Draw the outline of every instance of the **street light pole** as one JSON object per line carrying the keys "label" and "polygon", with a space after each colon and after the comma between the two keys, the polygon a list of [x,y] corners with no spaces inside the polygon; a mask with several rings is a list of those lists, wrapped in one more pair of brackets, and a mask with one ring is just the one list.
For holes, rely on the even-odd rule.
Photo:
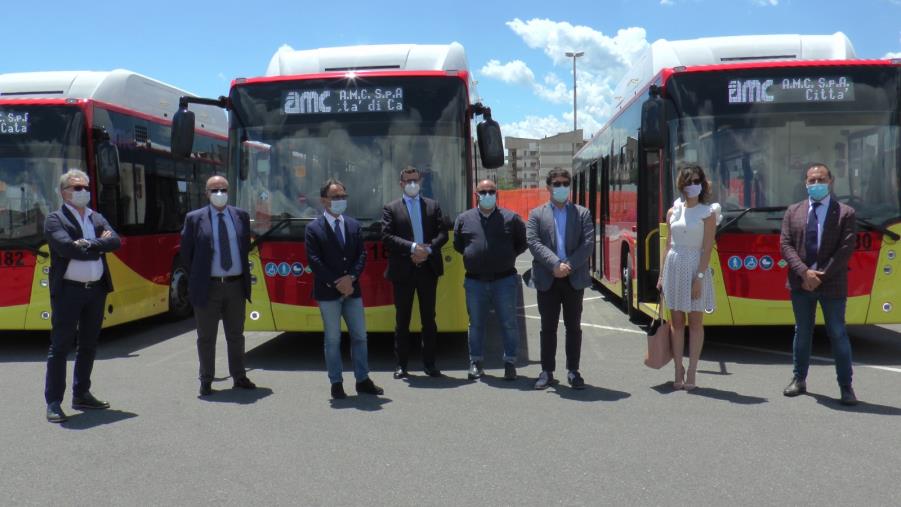
{"label": "street light pole", "polygon": [[576,59],[584,55],[583,50],[578,52],[566,52],[565,55],[573,59],[573,132],[577,131],[577,94],[576,71]]}

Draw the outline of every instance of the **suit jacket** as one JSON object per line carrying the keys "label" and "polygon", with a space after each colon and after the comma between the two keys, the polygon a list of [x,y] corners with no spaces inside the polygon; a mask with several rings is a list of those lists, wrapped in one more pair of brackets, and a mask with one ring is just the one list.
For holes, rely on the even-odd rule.
{"label": "suit jacket", "polygon": [[[382,240],[388,256],[388,268],[385,276],[393,282],[404,282],[411,280],[416,267],[411,258],[411,248],[414,236],[411,218],[405,200],[401,198],[384,205],[382,220]],[[435,200],[420,196],[420,200],[424,245],[430,247],[432,252],[422,266],[432,271],[436,277],[443,275],[443,264],[441,248],[448,240],[447,229],[441,209]]]}
{"label": "suit jacket", "polygon": [[[827,297],[847,297],[847,280],[848,264],[855,245],[856,220],[855,209],[841,202],[832,194],[823,227],[817,257],[817,270],[826,273],[821,277],[822,283],[815,292]],[[801,290],[804,275],[808,268],[802,259],[806,256],[805,241],[809,201],[806,199],[790,206],[786,211],[783,219],[781,233],[781,254],[788,264],[788,285],[793,290]]]}
{"label": "suit jacket", "polygon": [[[180,255],[183,265],[188,272],[188,298],[193,306],[204,307],[208,300],[212,266],[213,252],[212,212],[209,205],[189,212],[186,216],[181,234]],[[238,243],[239,258],[242,268],[242,281],[245,297],[249,302],[251,293],[251,278],[249,270],[250,229],[249,214],[243,210],[230,205],[224,209],[232,218]]]}
{"label": "suit jacket", "polygon": [[[533,257],[532,266],[532,279],[537,290],[549,290],[554,280],[553,269],[561,260],[556,253],[556,224],[553,214],[553,204],[549,202],[530,211],[526,231],[527,243]],[[572,266],[572,271],[568,278],[573,288],[579,290],[592,286],[589,270],[589,259],[593,251],[594,243],[594,224],[589,209],[572,203],[567,203],[566,238],[565,248],[568,262]]]}
{"label": "suit jacket", "polygon": [[[70,260],[82,260],[86,261],[101,260],[103,265],[103,274],[100,280],[106,289],[106,293],[112,292],[113,288],[109,268],[106,260],[105,253],[114,251],[120,247],[122,241],[106,220],[100,213],[92,210],[91,219],[94,228],[96,239],[90,240],[90,246],[85,250],[74,245],[74,240],[83,239],[83,233],[76,217],[64,204],[60,209],[52,212],[46,217],[44,225],[44,235],[49,247],[51,262],[49,276],[49,289],[51,298],[59,293]],[[104,231],[110,231],[112,236],[108,238],[100,238]]]}
{"label": "suit jacket", "polygon": [[361,292],[359,279],[365,267],[366,255],[360,224],[354,218],[342,215],[345,238],[345,244],[342,248],[334,231],[323,214],[305,228],[305,242],[308,264],[314,277],[313,299],[317,301],[329,301],[338,299],[342,296],[335,286],[335,281],[345,275],[352,275],[355,279],[353,283],[354,292],[351,297],[361,297]]}

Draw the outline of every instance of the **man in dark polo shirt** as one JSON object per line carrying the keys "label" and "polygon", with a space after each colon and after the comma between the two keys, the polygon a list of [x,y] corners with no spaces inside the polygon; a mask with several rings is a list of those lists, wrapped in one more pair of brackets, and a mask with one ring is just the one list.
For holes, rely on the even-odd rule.
{"label": "man in dark polo shirt", "polygon": [[478,206],[459,214],[454,229],[454,248],[463,255],[466,273],[464,283],[469,320],[468,335],[470,358],[469,380],[474,380],[483,376],[483,346],[486,324],[489,318],[488,309],[492,304],[504,336],[505,380],[516,380],[515,364],[520,338],[516,318],[516,307],[518,280],[515,264],[516,257],[527,249],[525,225],[521,218],[511,211],[497,207],[497,186],[491,179],[484,179],[478,183],[476,190]]}

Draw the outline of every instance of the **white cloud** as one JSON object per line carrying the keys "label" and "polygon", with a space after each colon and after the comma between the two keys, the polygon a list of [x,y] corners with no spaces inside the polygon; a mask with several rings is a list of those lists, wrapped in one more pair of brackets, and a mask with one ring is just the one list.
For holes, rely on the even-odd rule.
{"label": "white cloud", "polygon": [[674,5],[674,1],[672,0],[660,0],[660,5],[665,6],[672,6]]}
{"label": "white cloud", "polygon": [[520,60],[514,60],[508,63],[502,64],[497,59],[493,59],[481,68],[481,73],[486,76],[501,80],[506,83],[519,84],[532,84],[535,78],[534,74],[524,62]]}
{"label": "white cloud", "polygon": [[890,52],[886,53],[883,57],[883,59],[886,59],[901,58],[901,51],[897,52]]}
{"label": "white cloud", "polygon": [[541,138],[561,132],[571,130],[571,115],[569,123],[565,122],[563,118],[551,115],[543,117],[528,115],[525,119],[515,122],[502,124],[501,129],[504,136],[520,137],[525,138]]}
{"label": "white cloud", "polygon": [[754,3],[759,6],[778,6],[779,4],[779,0],[754,0]]}

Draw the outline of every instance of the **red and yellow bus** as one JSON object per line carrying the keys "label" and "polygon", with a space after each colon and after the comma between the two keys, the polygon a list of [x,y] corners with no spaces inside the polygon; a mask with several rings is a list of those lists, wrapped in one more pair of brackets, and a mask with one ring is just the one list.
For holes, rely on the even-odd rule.
{"label": "red and yellow bus", "polygon": [[0,279],[0,330],[45,330],[50,328],[50,306],[48,286],[49,258],[43,235],[43,217],[62,204],[58,189],[60,175],[70,169],[81,169],[89,175],[92,195],[91,207],[103,213],[122,238],[122,247],[108,258],[115,291],[108,296],[104,327],[166,312],[184,316],[191,311],[186,298],[186,281],[177,261],[178,236],[185,213],[203,203],[206,177],[224,170],[227,151],[226,116],[219,108],[203,107],[192,157],[175,160],[169,151],[171,113],[184,91],[124,69],[105,72],[45,72],[0,74]]}
{"label": "red and yellow bus", "polygon": [[[384,45],[345,47],[298,51],[282,48],[272,58],[265,77],[235,79],[227,98],[186,101],[178,115],[188,118],[187,103],[218,103],[230,110],[228,175],[235,192],[229,195],[232,203],[250,212],[255,238],[251,253],[252,303],[247,306],[246,329],[261,331],[318,331],[323,329],[317,303],[311,299],[313,279],[307,264],[303,239],[306,225],[322,213],[319,194],[322,183],[331,176],[345,182],[349,196],[347,215],[360,219],[365,231],[367,262],[361,281],[368,330],[383,332],[394,330],[393,290],[384,275],[388,263],[380,237],[383,204],[400,197],[399,171],[410,164],[422,173],[422,194],[438,201],[449,220],[471,205],[474,155],[471,120],[479,113],[487,119],[480,126],[480,153],[485,168],[503,165],[501,133],[486,107],[471,102],[471,79],[462,45],[454,43],[447,45]],[[440,278],[437,295],[437,323],[440,331],[466,330],[462,260],[449,242],[442,248],[446,274]],[[414,311],[410,329],[419,329],[418,312]],[[176,125],[172,146],[183,145]]]}
{"label": "red and yellow bus", "polygon": [[857,247],[850,262],[847,322],[853,324],[901,323],[901,282],[898,278],[901,222],[901,134],[899,100],[901,61],[855,59],[850,42],[841,32],[830,36],[755,36],[655,42],[624,79],[617,93],[620,104],[613,118],[574,156],[575,198],[593,211],[598,227],[598,247],[590,265],[598,283],[620,295],[627,313],[654,313],[661,246],[667,239],[665,217],[676,196],[674,176],[681,163],[702,165],[713,185],[713,199],[724,208],[711,261],[717,308],[704,322],[713,325],[753,325],[794,323],[786,284],[786,264],[780,254],[779,231],[786,206],[806,198],[803,180],[808,165],[818,161],[831,167],[836,197],[856,209],[858,220]]}

